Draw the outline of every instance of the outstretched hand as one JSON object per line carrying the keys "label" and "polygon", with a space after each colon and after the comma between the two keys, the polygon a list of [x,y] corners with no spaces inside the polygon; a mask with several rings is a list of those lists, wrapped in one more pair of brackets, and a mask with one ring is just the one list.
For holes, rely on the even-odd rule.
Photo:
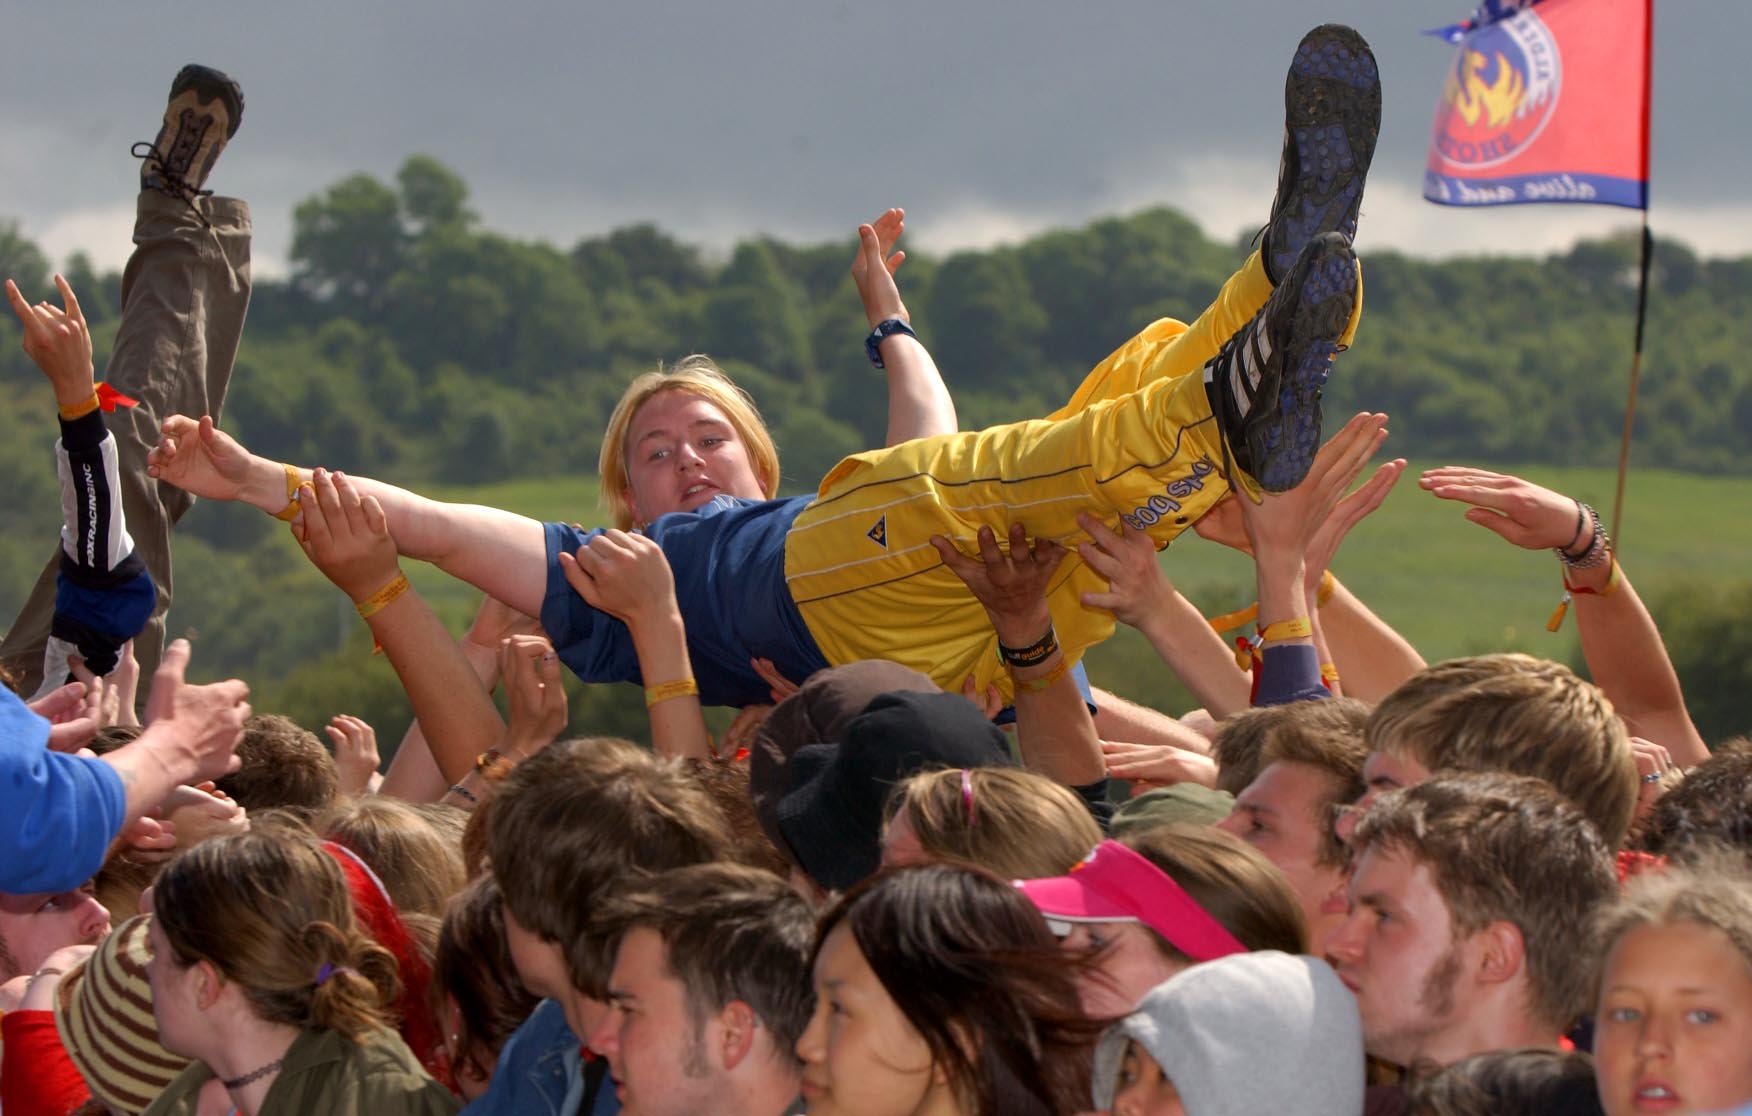
{"label": "outstretched hand", "polygon": [[316,468],[310,482],[300,487],[301,516],[292,525],[293,535],[312,564],[356,603],[367,599],[393,581],[399,572],[398,554],[382,508],[373,496],[361,496],[344,474]]}
{"label": "outstretched hand", "polygon": [[1304,563],[1311,545],[1367,462],[1387,436],[1385,414],[1358,414],[1320,448],[1304,480],[1293,488],[1283,493],[1264,493],[1258,505],[1243,497],[1236,497],[1256,561],[1291,559]]}
{"label": "outstretched hand", "polygon": [[905,251],[895,251],[894,246],[904,231],[904,210],[890,207],[872,223],[858,226],[859,248],[851,267],[851,273],[871,327],[892,317],[910,322],[910,317],[900,296],[894,275],[906,258]]}
{"label": "outstretched hand", "polygon": [[1517,477],[1469,467],[1449,466],[1426,470],[1419,479],[1419,486],[1438,498],[1472,505],[1465,513],[1466,519],[1490,530],[1515,545],[1531,550],[1579,546],[1587,525],[1579,522],[1580,508],[1576,500]]}
{"label": "outstretched hand", "polygon": [[147,456],[148,475],[201,497],[226,501],[239,499],[249,475],[251,455],[240,443],[218,429],[209,415],[198,420],[175,414],[162,422],[160,442]]}
{"label": "outstretched hand", "polygon": [[183,677],[192,653],[188,640],[176,639],[166,647],[155,672],[147,704],[145,717],[148,733],[170,726],[178,743],[190,753],[196,768],[194,779],[218,779],[236,769],[240,762],[234,754],[250,712],[248,684],[236,679],[204,685],[188,684]]}
{"label": "outstretched hand", "polygon": [[45,301],[31,306],[11,278],[5,281],[6,296],[23,328],[22,348],[50,381],[60,406],[68,406],[88,400],[94,389],[94,373],[90,333],[75,294],[65,278],[58,274],[53,277],[62,297],[63,308],[57,308]]}
{"label": "outstretched hand", "polygon": [[346,714],[336,714],[323,729],[334,747],[334,760],[339,779],[339,789],[344,796],[358,798],[370,793],[373,777],[378,774],[380,759],[374,728],[363,719]]}
{"label": "outstretched hand", "polygon": [[1135,628],[1140,626],[1147,617],[1161,614],[1175,590],[1158,562],[1156,544],[1148,534],[1131,528],[1122,519],[1117,533],[1089,513],[1078,513],[1078,525],[1090,535],[1091,541],[1079,544],[1078,550],[1085,563],[1109,582],[1109,591],[1083,593],[1080,600],[1085,607],[1108,610],[1119,621]]}
{"label": "outstretched hand", "polygon": [[568,724],[569,708],[561,679],[559,659],[551,643],[542,636],[514,635],[504,641],[501,652],[501,668],[506,690],[509,715],[505,751],[520,755],[529,755],[542,749],[558,737]]}
{"label": "outstretched hand", "polygon": [[943,535],[934,535],[930,540],[947,566],[985,608],[1001,642],[1020,647],[1040,637],[1051,622],[1046,594],[1052,577],[1069,552],[1053,541],[1038,538],[1030,545],[1023,525],[1015,522],[1008,532],[1008,549],[999,549],[992,528],[982,525],[977,534],[978,558],[965,556]]}

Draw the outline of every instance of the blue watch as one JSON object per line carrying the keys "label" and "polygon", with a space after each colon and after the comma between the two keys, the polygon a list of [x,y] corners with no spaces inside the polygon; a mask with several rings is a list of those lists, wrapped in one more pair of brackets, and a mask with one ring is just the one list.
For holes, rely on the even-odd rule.
{"label": "blue watch", "polygon": [[865,343],[866,354],[874,367],[878,369],[885,368],[879,347],[882,340],[895,334],[904,334],[917,339],[917,335],[907,322],[897,317],[891,317],[877,324],[866,338]]}

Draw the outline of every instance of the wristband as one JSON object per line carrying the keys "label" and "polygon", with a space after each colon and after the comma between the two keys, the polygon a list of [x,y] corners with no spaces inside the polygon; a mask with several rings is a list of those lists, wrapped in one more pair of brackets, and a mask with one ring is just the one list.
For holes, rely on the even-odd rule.
{"label": "wristband", "polygon": [[998,647],[1000,657],[1007,666],[1014,668],[1024,668],[1036,666],[1046,661],[1059,647],[1055,630],[1049,620],[1049,625],[1044,635],[1029,645],[1019,648],[1006,647],[1000,640]]}
{"label": "wristband", "polygon": [[1572,555],[1574,544],[1568,548],[1554,548],[1561,562],[1570,569],[1585,569],[1597,567],[1607,560],[1611,546],[1611,541],[1598,514],[1590,505],[1578,502],[1578,507],[1583,510],[1584,517],[1592,519],[1593,526],[1592,537],[1586,549],[1580,555]]}
{"label": "wristband", "polygon": [[99,409],[101,400],[94,388],[93,394],[83,401],[75,404],[58,408],[58,413],[61,420],[66,421],[73,421]]}
{"label": "wristband", "polygon": [[61,976],[65,975],[65,970],[58,968],[45,966],[36,970],[31,976],[32,980],[46,976]]}
{"label": "wristband", "polygon": [[1546,628],[1548,632],[1556,633],[1561,627],[1573,598],[1573,594],[1596,595],[1607,598],[1616,591],[1622,580],[1621,570],[1616,561],[1616,556],[1608,552],[1608,559],[1612,563],[1607,583],[1603,588],[1598,590],[1583,586],[1571,585],[1566,575],[1562,581],[1565,591],[1557,606],[1547,621]]}
{"label": "wristband", "polygon": [[688,677],[663,683],[645,688],[645,701],[648,710],[662,702],[686,696],[696,696],[699,692],[696,681],[692,677]]}
{"label": "wristband", "polygon": [[503,754],[495,747],[478,754],[473,762],[474,770],[485,777],[503,758]]}
{"label": "wristband", "polygon": [[1340,681],[1340,676],[1336,665],[1332,663],[1321,663],[1319,669],[1322,680],[1329,688]]}
{"label": "wristband", "polygon": [[1312,621],[1307,617],[1299,617],[1294,619],[1277,622],[1257,629],[1261,642],[1280,642],[1294,639],[1311,637],[1313,633]]}
{"label": "wristband", "polygon": [[1059,663],[1047,674],[1039,678],[1029,679],[1016,678],[1012,669],[1012,681],[1018,690],[1032,694],[1036,694],[1049,689],[1063,679],[1071,669],[1072,663],[1068,656],[1061,656]]}
{"label": "wristband", "polygon": [[301,484],[299,470],[290,464],[282,463],[287,483],[287,505],[279,512],[274,514],[274,518],[288,523],[297,517],[302,507],[298,497]]}
{"label": "wristband", "polygon": [[356,609],[361,618],[369,618],[392,603],[411,588],[411,584],[403,573],[398,572],[394,579],[366,599],[356,604]]}
{"label": "wristband", "polygon": [[478,804],[479,801],[476,795],[460,783],[449,786],[447,793],[452,794],[464,799],[473,804]]}
{"label": "wristband", "polygon": [[907,322],[898,317],[891,317],[877,324],[866,338],[865,343],[866,355],[876,369],[884,369],[885,365],[880,354],[880,342],[886,338],[895,334],[904,334],[917,339],[917,335]]}
{"label": "wristband", "polygon": [[1336,579],[1329,568],[1323,572],[1316,594],[1316,607],[1325,607],[1336,588]]}

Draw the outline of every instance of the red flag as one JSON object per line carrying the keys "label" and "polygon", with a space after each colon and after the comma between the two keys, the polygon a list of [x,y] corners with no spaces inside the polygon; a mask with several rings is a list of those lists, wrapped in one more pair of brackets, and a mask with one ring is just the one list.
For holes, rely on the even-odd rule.
{"label": "red flag", "polygon": [[1459,44],[1436,111],[1423,195],[1437,204],[1468,206],[1553,202],[1590,203],[1646,208],[1648,195],[1648,129],[1652,0],[1488,0],[1471,21],[1446,32]]}

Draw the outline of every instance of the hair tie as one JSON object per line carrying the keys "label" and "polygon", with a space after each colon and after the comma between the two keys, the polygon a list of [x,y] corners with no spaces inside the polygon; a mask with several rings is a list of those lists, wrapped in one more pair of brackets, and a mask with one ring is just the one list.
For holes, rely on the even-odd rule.
{"label": "hair tie", "polygon": [[343,972],[351,973],[356,971],[348,967],[325,962],[319,967],[315,983],[319,987],[328,981],[335,974]]}
{"label": "hair tie", "polygon": [[971,769],[962,769],[960,782],[962,798],[967,817],[967,821],[970,827],[976,824],[977,820]]}

